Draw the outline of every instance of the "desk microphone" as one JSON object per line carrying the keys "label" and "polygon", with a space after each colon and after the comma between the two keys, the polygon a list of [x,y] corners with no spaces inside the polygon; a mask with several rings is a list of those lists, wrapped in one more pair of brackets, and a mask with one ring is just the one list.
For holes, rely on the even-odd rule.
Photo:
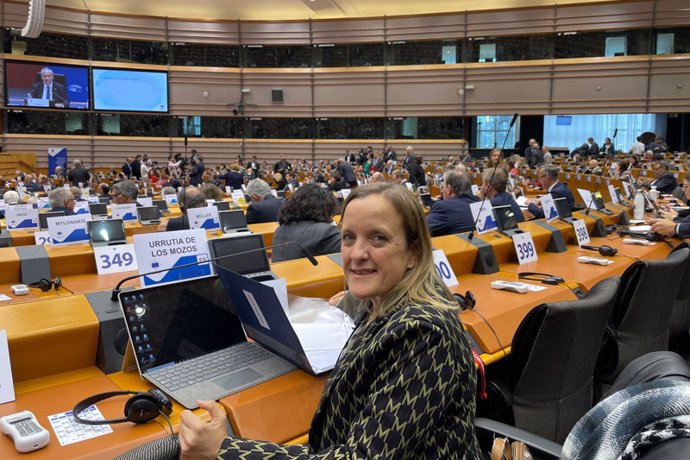
{"label": "desk microphone", "polygon": [[[501,149],[501,155],[499,161],[504,158],[503,153],[504,148],[511,130],[513,127],[518,117],[518,113],[515,112],[511,121],[510,125],[503,142]],[[473,227],[468,235],[468,239],[471,240],[473,239],[473,234],[484,206],[487,197],[486,193],[485,193],[480,206],[479,211],[475,220]],[[495,172],[499,165],[495,165],[489,180],[489,185],[492,183]]]}
{"label": "desk microphone", "polygon": [[289,241],[287,242],[244,251],[199,261],[177,266],[162,269],[145,273],[138,274],[126,277],[119,281],[112,292],[111,299],[113,301],[118,301],[118,295],[121,291],[121,286],[127,281],[142,277],[187,267],[214,262],[227,258],[242,255],[248,254],[282,246],[295,245],[299,247],[312,265],[317,266],[318,262],[310,251],[301,244],[294,241]]}

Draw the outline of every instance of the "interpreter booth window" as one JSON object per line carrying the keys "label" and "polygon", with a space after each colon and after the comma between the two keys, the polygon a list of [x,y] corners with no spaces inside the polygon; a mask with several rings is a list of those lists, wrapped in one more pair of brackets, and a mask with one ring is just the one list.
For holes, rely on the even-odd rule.
{"label": "interpreter booth window", "polygon": [[315,67],[358,67],[379,66],[383,65],[384,46],[381,42],[376,44],[322,44],[314,45],[313,56]]}
{"label": "interpreter booth window", "polygon": [[149,64],[168,64],[168,43],[164,42],[141,41],[135,40],[121,40],[117,39],[92,37],[93,59],[101,61],[122,62],[129,62]]}
{"label": "interpreter booth window", "polygon": [[498,116],[490,115],[486,116],[478,116],[474,119],[475,129],[476,148],[490,148],[501,147],[508,133],[508,138],[506,144],[507,147],[512,147],[515,145],[519,131],[519,123],[510,130],[510,123],[513,116]]}
{"label": "interpreter booth window", "polygon": [[312,46],[279,46],[257,45],[247,45],[243,49],[246,67],[265,67],[282,68],[289,67],[298,68],[311,67],[312,59]]}
{"label": "interpreter booth window", "polygon": [[4,29],[4,52],[19,55],[24,55],[54,57],[77,59],[89,59],[89,38],[85,36],[60,34],[42,32],[40,36],[36,38],[32,38],[22,37],[20,29]]}
{"label": "interpreter booth window", "polygon": [[496,38],[491,39],[496,45],[496,50],[495,57],[496,61],[520,61],[531,60],[548,59],[552,57],[553,49],[553,35],[534,35],[530,36],[515,36]]}
{"label": "interpreter booth window", "polygon": [[193,117],[188,117],[175,117],[173,125],[173,137],[184,137],[186,131],[188,134],[188,138],[196,137],[211,138],[222,138],[239,139],[243,138],[243,127],[244,119],[241,117],[210,117],[206,116],[198,117]]}
{"label": "interpreter booth window", "polygon": [[482,63],[489,62],[496,62],[496,43],[479,43],[479,53],[478,62]]}
{"label": "interpreter booth window", "polygon": [[665,121],[666,115],[644,114],[597,114],[593,115],[544,115],[544,135],[543,140],[545,145],[555,148],[564,148],[571,151],[583,145],[590,136],[600,147],[604,145],[606,137],[611,138],[615,151],[628,152],[638,136],[646,132],[653,132],[665,137],[666,128]]}
{"label": "interpreter booth window", "polygon": [[169,137],[170,133],[170,117],[166,115],[103,114],[97,114],[96,121],[96,135],[155,137]]}
{"label": "interpreter booth window", "polygon": [[626,47],[626,36],[614,36],[612,37],[606,37],[605,54],[606,57],[617,56],[625,56],[627,48]]}
{"label": "interpreter booth window", "polygon": [[390,41],[386,47],[386,52],[385,61],[387,65],[413,65],[436,64],[442,64],[446,63],[443,57],[443,53],[444,47],[457,46],[456,41],[420,41],[416,42],[398,41]]}
{"label": "interpreter booth window", "polygon": [[317,118],[317,138],[322,139],[379,139],[383,138],[384,132],[384,118]]}
{"label": "interpreter booth window", "polygon": [[175,42],[171,44],[172,65],[181,66],[232,67],[239,67],[240,63],[240,50],[238,45],[228,45],[196,44]]}
{"label": "interpreter booth window", "polygon": [[51,111],[11,110],[6,112],[7,124],[7,133],[16,134],[44,134],[67,135],[89,135],[89,113]]}
{"label": "interpreter booth window", "polygon": [[461,117],[391,117],[386,120],[386,138],[391,139],[463,139],[463,122]]}
{"label": "interpreter booth window", "polygon": [[286,139],[312,139],[314,135],[314,121],[310,118],[264,118],[253,117],[245,119],[245,138],[263,138]]}
{"label": "interpreter booth window", "polygon": [[690,28],[675,28],[677,29],[656,30],[655,49],[655,54],[679,54],[690,53]]}

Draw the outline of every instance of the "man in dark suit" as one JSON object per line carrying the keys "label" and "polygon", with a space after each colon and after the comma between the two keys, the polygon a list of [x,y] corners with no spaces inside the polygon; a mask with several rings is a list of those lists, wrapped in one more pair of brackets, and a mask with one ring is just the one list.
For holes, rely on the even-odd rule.
{"label": "man in dark suit", "polygon": [[159,231],[169,231],[186,230],[190,229],[187,213],[188,209],[204,207],[207,206],[203,192],[199,188],[190,186],[182,190],[178,195],[178,202],[183,214],[182,216],[169,219],[161,223],[158,228]]}
{"label": "man in dark suit", "polygon": [[655,179],[650,185],[655,187],[660,193],[671,194],[675,190],[678,185],[676,180],[673,174],[669,172],[669,166],[667,162],[663,161],[659,161],[654,167],[654,171]]}
{"label": "man in dark suit", "polygon": [[34,174],[26,174],[25,177],[25,183],[24,185],[28,193],[35,193],[41,191],[43,191],[43,187],[40,185],[38,183],[33,175]]}
{"label": "man in dark suit", "polygon": [[283,201],[273,196],[267,183],[261,179],[254,179],[247,184],[247,193],[250,197],[251,203],[247,209],[246,214],[246,219],[248,224],[270,222],[278,222],[278,213]]}
{"label": "man in dark suit", "polygon": [[91,178],[91,174],[82,164],[81,160],[78,159],[73,161],[73,167],[69,171],[67,176],[67,180],[74,186],[79,186],[80,182],[84,187],[88,184]]}
{"label": "man in dark suit", "polygon": [[50,100],[50,107],[63,108],[68,108],[70,104],[64,84],[54,81],[54,74],[51,68],[45,67],[40,71],[41,77],[41,81],[33,84],[27,95],[29,98],[36,99],[41,99]]}
{"label": "man in dark suit", "polygon": [[387,146],[384,156],[384,160],[387,164],[388,161],[396,161],[397,157],[397,153],[393,150],[392,146]]}
{"label": "man in dark suit", "polygon": [[133,161],[131,157],[128,157],[123,164],[122,168],[122,172],[124,176],[129,180],[132,176],[132,169],[130,165],[131,165],[132,161]]}
{"label": "man in dark suit", "polygon": [[351,188],[355,188],[358,184],[351,164],[343,159],[337,161],[338,163],[336,169],[341,176],[343,181],[350,185]]}
{"label": "man in dark suit", "polygon": [[529,139],[528,147],[525,150],[525,158],[530,168],[534,168],[539,164],[543,162],[543,154],[540,149],[540,148],[535,139]]}
{"label": "man in dark suit", "polygon": [[[564,197],[571,209],[574,204],[574,197],[572,193],[569,189],[566,184],[559,182],[559,167],[555,165],[546,165],[538,169],[537,173],[540,184],[547,192],[551,194],[554,199]],[[528,211],[536,218],[544,218],[544,212],[540,206],[538,206],[538,200],[528,200]]]}
{"label": "man in dark suit", "polygon": [[464,172],[453,169],[445,173],[444,178],[444,187],[442,191],[443,200],[434,203],[427,217],[427,220],[432,236],[439,236],[469,231],[474,228],[474,222],[470,207],[470,203],[477,202],[478,198],[472,194],[471,187],[471,181],[468,175]]}
{"label": "man in dark suit", "polygon": [[405,170],[409,170],[409,168],[416,157],[414,150],[412,146],[408,146],[406,149],[406,156],[403,161],[403,169]]}
{"label": "man in dark suit", "polygon": [[494,173],[494,168],[485,169],[482,174],[482,187],[480,191],[480,199],[485,197],[489,199],[492,207],[510,205],[512,210],[515,215],[518,222],[524,221],[524,217],[522,211],[517,203],[514,199],[506,190],[508,177],[505,169],[499,166]]}
{"label": "man in dark suit", "polygon": [[193,162],[193,166],[189,174],[189,185],[200,185],[203,180],[203,176],[205,169],[205,165],[204,165],[202,157],[198,156]]}
{"label": "man in dark suit", "polygon": [[239,190],[244,183],[244,179],[243,174],[239,172],[240,168],[239,164],[235,163],[231,165],[230,170],[223,175],[218,178],[219,180],[223,180],[226,187],[228,186],[235,190]]}
{"label": "man in dark suit", "polygon": [[54,211],[64,211],[66,216],[75,215],[74,207],[76,203],[76,199],[70,190],[63,188],[56,188],[50,192],[48,198],[53,212]]}
{"label": "man in dark suit", "polygon": [[141,155],[136,155],[133,161],[132,160],[130,164],[131,170],[131,175],[130,179],[132,177],[136,179],[141,179]]}
{"label": "man in dark suit", "polygon": [[[672,237],[676,236],[683,239],[690,238],[690,212],[683,210],[680,213],[674,210],[662,211],[662,219],[654,219],[648,222],[652,224],[652,231],[660,235]],[[684,196],[690,200],[690,176],[686,176],[682,185]]]}

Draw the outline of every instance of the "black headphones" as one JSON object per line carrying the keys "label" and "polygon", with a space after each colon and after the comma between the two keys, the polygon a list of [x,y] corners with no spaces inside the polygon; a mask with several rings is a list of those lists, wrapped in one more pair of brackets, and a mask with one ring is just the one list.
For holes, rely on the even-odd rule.
{"label": "black headphones", "polygon": [[607,245],[597,246],[582,245],[581,248],[585,249],[590,250],[598,251],[601,256],[614,256],[618,253],[617,249]]}
{"label": "black headphones", "polygon": [[[145,423],[153,420],[161,414],[168,415],[172,413],[172,403],[168,397],[159,390],[152,389],[147,392],[119,391],[108,392],[94,395],[83,400],[76,404],[73,409],[73,416],[79,423],[91,425],[113,424],[118,423],[131,422],[136,424]],[[96,403],[112,397],[131,394],[135,396],[128,399],[124,407],[125,418],[104,420],[88,420],[80,417],[81,412],[90,406]]]}
{"label": "black headphones", "polygon": [[542,284],[557,285],[565,282],[565,280],[558,276],[544,273],[534,272],[523,272],[518,274],[518,278],[521,279],[541,282]]}
{"label": "black headphones", "polygon": [[476,303],[476,299],[474,295],[471,291],[466,291],[465,295],[457,293],[453,293],[453,295],[463,310],[474,309]]}
{"label": "black headphones", "polygon": [[27,286],[34,288],[38,288],[42,290],[40,291],[46,292],[54,288],[57,292],[61,286],[61,279],[57,275],[53,281],[43,278],[36,282],[31,283]]}

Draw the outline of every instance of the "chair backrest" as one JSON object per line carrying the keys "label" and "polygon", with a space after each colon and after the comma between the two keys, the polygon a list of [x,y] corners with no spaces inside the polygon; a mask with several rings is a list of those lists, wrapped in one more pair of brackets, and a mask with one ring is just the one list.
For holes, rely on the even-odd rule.
{"label": "chair backrest", "polygon": [[509,385],[513,400],[512,406],[516,426],[555,441],[562,442],[576,422],[593,406],[593,372],[599,348],[620,282],[619,277],[611,277],[596,284],[583,299],[577,300],[542,304],[531,311],[520,324],[513,340],[511,355],[508,366]]}
{"label": "chair backrest", "polygon": [[609,323],[609,329],[597,363],[596,380],[603,384],[611,384],[620,373],[632,360],[649,352],[668,350],[670,316],[674,302],[684,275],[690,250],[685,247],[671,253],[666,259],[641,261],[636,262],[626,269],[622,277],[622,281]]}
{"label": "chair backrest", "polygon": [[[679,287],[671,314],[670,325],[670,337],[672,338],[682,334],[687,334],[690,327],[690,261],[686,264],[686,268]],[[675,247],[673,251],[678,251],[689,246],[684,242]]]}

